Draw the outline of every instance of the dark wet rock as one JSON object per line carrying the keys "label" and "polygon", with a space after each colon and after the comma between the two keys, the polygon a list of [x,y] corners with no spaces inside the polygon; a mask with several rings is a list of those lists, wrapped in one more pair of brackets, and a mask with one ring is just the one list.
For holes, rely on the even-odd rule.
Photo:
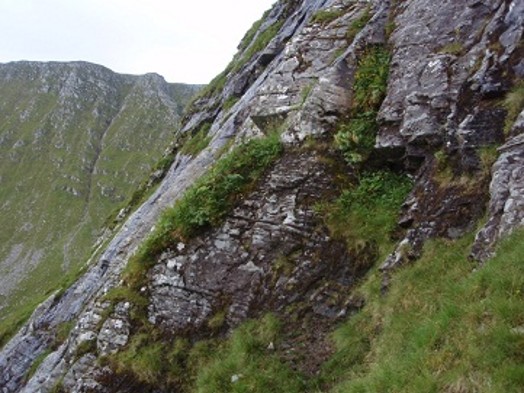
{"label": "dark wet rock", "polygon": [[235,326],[248,317],[258,315],[264,310],[284,310],[286,306],[309,299],[314,313],[326,318],[335,318],[346,313],[345,304],[326,304],[334,284],[340,286],[338,293],[346,293],[360,273],[342,243],[332,240],[314,212],[314,203],[331,198],[336,192],[336,182],[331,169],[313,152],[288,152],[260,183],[261,187],[244,199],[222,226],[164,256],[159,264],[152,269],[149,290],[150,297],[149,320],[172,334],[187,332],[200,328],[217,312],[226,311],[225,324]]}

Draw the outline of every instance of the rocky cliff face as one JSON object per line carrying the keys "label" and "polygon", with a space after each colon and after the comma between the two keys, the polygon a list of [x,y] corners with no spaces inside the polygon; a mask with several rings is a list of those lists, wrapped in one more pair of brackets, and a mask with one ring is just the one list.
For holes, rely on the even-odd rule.
{"label": "rocky cliff face", "polygon": [[0,239],[0,320],[8,318],[43,294],[55,289],[66,274],[76,271],[89,258],[96,240],[103,241],[105,221],[114,210],[125,205],[134,191],[145,180],[172,140],[179,123],[180,113],[196,87],[167,84],[159,75],[129,76],[116,74],[103,67],[86,63],[44,63],[18,62],[0,65],[0,157],[2,164],[0,170],[0,203],[2,207]]}
{"label": "rocky cliff face", "polygon": [[[190,347],[227,334],[247,318],[259,317],[269,310],[286,322],[280,358],[307,374],[316,374],[329,353],[328,335],[334,324],[358,310],[364,302],[353,291],[356,281],[379,263],[385,292],[397,267],[419,258],[426,240],[436,238],[456,239],[475,229],[487,211],[488,218],[472,246],[471,256],[482,263],[491,255],[498,240],[522,224],[522,99],[524,4],[521,0],[469,1],[410,1],[281,0],[246,35],[229,67],[201,92],[185,115],[181,132],[187,138],[167,176],[153,196],[132,215],[89,271],[61,296],[54,296],[41,305],[29,322],[0,352],[0,382],[4,392],[69,391],[73,392],[154,391],[188,390],[191,385],[181,374],[193,372],[189,360],[174,371],[163,364],[154,369],[144,367],[156,361],[169,363],[163,348],[184,337]],[[397,198],[385,184],[407,185],[401,174],[408,174],[413,182],[393,229],[381,224],[364,231],[379,207],[394,206]],[[245,142],[277,133],[282,145],[263,172],[244,172],[268,156],[250,149],[251,161],[241,154]],[[364,214],[340,223],[349,204],[355,209],[361,203]],[[67,320],[75,326],[60,341],[55,338]],[[175,209],[158,222],[160,211],[176,202]],[[236,384],[244,375],[235,373],[226,384]],[[239,168],[222,156],[230,150]],[[386,230],[384,240],[376,234]]]}

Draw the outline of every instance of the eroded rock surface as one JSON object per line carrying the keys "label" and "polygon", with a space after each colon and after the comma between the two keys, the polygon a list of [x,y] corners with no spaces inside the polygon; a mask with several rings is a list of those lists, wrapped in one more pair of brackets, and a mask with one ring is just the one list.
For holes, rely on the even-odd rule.
{"label": "eroded rock surface", "polygon": [[[268,176],[261,181],[262,187],[244,200],[220,228],[166,255],[151,272],[149,319],[153,323],[172,333],[188,331],[194,331],[203,325],[216,313],[225,312],[225,322],[229,326],[235,326],[248,317],[260,314],[264,310],[282,310],[292,302],[304,301],[316,291],[320,291],[319,284],[334,280],[341,285],[349,288],[358,274],[344,245],[331,239],[327,230],[323,227],[314,211],[314,203],[327,200],[336,193],[336,182],[329,167],[322,163],[319,156],[311,152],[295,153],[289,152],[278,162]],[[315,310],[326,317],[333,318],[346,313],[343,304],[329,306],[322,303],[322,297],[317,293],[319,304],[315,304]]]}

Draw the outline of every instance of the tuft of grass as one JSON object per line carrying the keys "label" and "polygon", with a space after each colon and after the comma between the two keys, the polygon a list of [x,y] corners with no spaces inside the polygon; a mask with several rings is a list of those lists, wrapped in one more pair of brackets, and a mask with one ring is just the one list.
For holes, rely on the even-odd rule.
{"label": "tuft of grass", "polygon": [[257,53],[261,51],[266,48],[269,43],[270,43],[280,30],[283,24],[283,21],[277,21],[263,31],[258,33],[258,34],[252,43],[247,47],[239,61],[234,62],[232,69],[233,72],[237,71],[253,57]]}
{"label": "tuft of grass", "polygon": [[223,103],[222,108],[223,111],[229,111],[239,100],[239,98],[234,96],[231,96]]}
{"label": "tuft of grass", "polygon": [[323,9],[325,10],[320,10],[315,13],[311,18],[311,23],[314,24],[319,24],[324,25],[328,24],[346,13],[341,9]]}
{"label": "tuft of grass", "polygon": [[359,61],[353,86],[353,101],[349,119],[339,125],[335,138],[335,143],[348,163],[355,164],[365,161],[373,148],[378,128],[376,117],[378,110],[387,92],[387,82],[389,71],[390,54],[383,46],[374,46],[367,50]]}
{"label": "tuft of grass", "polygon": [[435,152],[434,156],[436,160],[436,167],[435,180],[441,185],[448,185],[452,183],[454,177],[452,165],[450,163],[448,154],[442,149],[436,152]]}
{"label": "tuft of grass", "polygon": [[24,379],[28,381],[32,378],[40,366],[46,358],[52,351],[51,350],[47,350],[43,352],[36,358],[27,372]]}
{"label": "tuft of grass", "polygon": [[74,357],[75,359],[79,359],[83,356],[89,353],[95,353],[97,349],[97,346],[96,339],[92,339],[94,340],[86,340],[81,342],[76,348]]}
{"label": "tuft of grass", "polygon": [[216,331],[222,328],[226,322],[227,310],[221,310],[217,312],[208,320],[207,324],[208,326],[211,330]]}
{"label": "tuft of grass", "polygon": [[240,52],[241,51],[247,48],[252,42],[256,34],[260,28],[263,22],[265,15],[261,19],[253,23],[253,24],[243,37],[240,43],[237,48]]}
{"label": "tuft of grass", "polygon": [[130,342],[125,350],[118,353],[111,358],[114,369],[117,373],[130,372],[139,382],[152,384],[158,381],[159,378],[163,376],[166,364],[164,358],[165,347],[159,342],[151,342],[151,338],[148,334],[142,333],[133,336]]}
{"label": "tuft of grass", "polygon": [[72,321],[66,321],[61,323],[57,326],[55,338],[52,348],[55,349],[65,342],[69,335],[71,331],[75,326],[75,321],[71,320]]}
{"label": "tuft of grass", "polygon": [[317,82],[318,81],[313,81],[303,87],[300,93],[300,106],[303,106],[311,93]]}
{"label": "tuft of grass", "polygon": [[360,16],[356,20],[352,21],[346,33],[346,37],[349,42],[353,42],[354,39],[359,32],[364,28],[371,18],[372,16],[371,12],[371,8],[368,6]]}
{"label": "tuft of grass", "polygon": [[507,135],[510,131],[519,114],[524,110],[524,82],[520,81],[522,82],[517,83],[507,95],[504,102],[504,107],[507,111],[507,113],[504,130]]}
{"label": "tuft of grass", "polygon": [[468,247],[473,239],[473,234],[457,240],[435,240],[426,244],[422,258],[414,265],[407,265],[393,275],[388,296],[382,296],[380,292],[380,277],[375,273],[361,286],[366,298],[366,306],[336,331],[333,337],[337,350],[331,361],[326,364],[322,374],[322,383],[332,385],[331,392],[454,392],[474,391],[479,393],[520,392],[524,382],[524,266],[521,262],[524,254],[523,231],[513,235],[501,244],[496,257],[478,271],[472,270],[474,266],[468,259]]}
{"label": "tuft of grass", "polygon": [[303,377],[280,360],[269,348],[270,344],[277,345],[280,329],[280,323],[273,315],[269,314],[257,321],[247,321],[234,331],[230,339],[223,343],[219,351],[215,351],[208,362],[201,366],[196,378],[195,391],[199,393],[284,392],[304,392],[304,386]]}
{"label": "tuft of grass", "polygon": [[442,54],[447,54],[456,56],[460,56],[464,52],[464,48],[463,44],[457,41],[454,41],[454,42],[447,44],[441,48],[438,52]]}
{"label": "tuft of grass", "polygon": [[393,243],[390,237],[396,226],[396,221],[399,209],[412,187],[412,181],[404,175],[400,175],[389,171],[366,172],[361,176],[359,184],[353,188],[342,191],[340,197],[332,203],[321,207],[321,212],[330,231],[334,237],[345,240],[349,248],[356,251],[366,246],[377,251],[376,256],[387,254]]}
{"label": "tuft of grass", "polygon": [[477,153],[479,157],[481,168],[480,167],[483,176],[487,177],[491,175],[491,169],[493,165],[496,161],[498,157],[498,153],[497,146],[493,145],[488,145],[490,146],[485,146],[478,149]]}
{"label": "tuft of grass", "polygon": [[114,304],[121,302],[128,301],[132,303],[137,306],[146,306],[149,304],[149,300],[142,294],[137,293],[129,288],[127,287],[114,287],[104,295],[103,300],[107,300],[112,302]]}
{"label": "tuft of grass", "polygon": [[180,150],[180,154],[195,156],[207,147],[211,139],[211,138],[208,134],[211,127],[211,123],[205,123],[197,132],[189,137],[184,143]]}

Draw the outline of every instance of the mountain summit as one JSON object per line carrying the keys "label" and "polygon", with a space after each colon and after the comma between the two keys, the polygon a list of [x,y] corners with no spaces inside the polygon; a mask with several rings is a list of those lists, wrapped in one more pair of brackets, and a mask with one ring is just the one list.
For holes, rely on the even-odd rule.
{"label": "mountain summit", "polygon": [[1,207],[0,228],[0,319],[5,319],[38,300],[65,281],[64,276],[73,274],[85,263],[95,248],[100,245],[108,234],[104,229],[108,217],[116,208],[122,208],[142,182],[146,181],[153,166],[162,156],[179,125],[180,115],[187,101],[197,88],[189,85],[169,84],[157,74],[139,76],[119,75],[104,67],[83,62],[62,63],[15,62],[0,65],[0,203]]}

